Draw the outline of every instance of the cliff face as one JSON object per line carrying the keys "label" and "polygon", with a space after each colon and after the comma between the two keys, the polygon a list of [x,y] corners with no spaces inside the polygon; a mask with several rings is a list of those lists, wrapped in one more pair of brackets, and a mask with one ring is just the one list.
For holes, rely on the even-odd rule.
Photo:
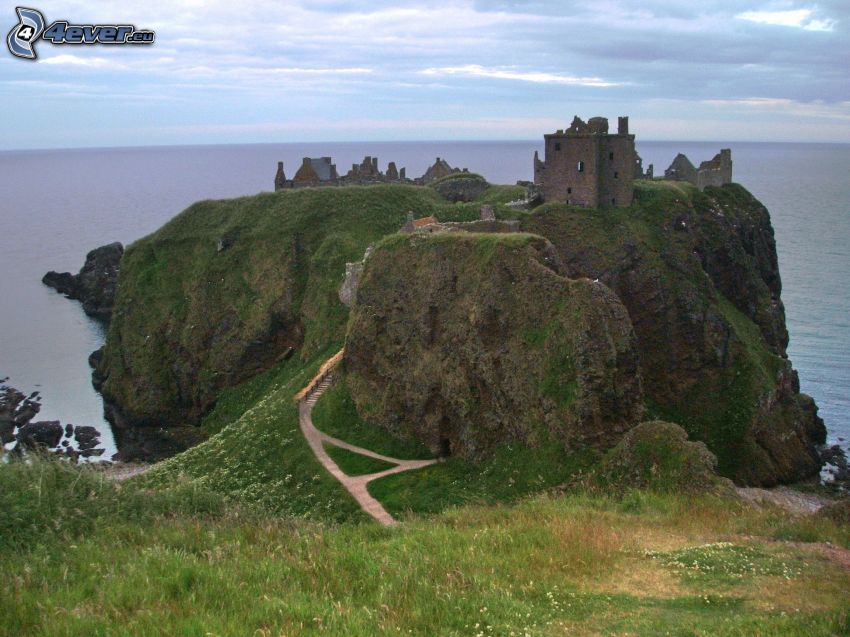
{"label": "cliff face", "polygon": [[193,205],[156,232],[128,246],[122,261],[118,291],[106,345],[96,364],[109,417],[122,441],[133,448],[130,456],[150,457],[173,453],[199,440],[192,426],[213,406],[221,390],[254,376],[287,355],[307,356],[335,341],[343,342],[347,311],[336,296],[346,262],[361,258],[366,246],[401,227],[408,209],[431,212],[440,200],[435,193],[423,188],[381,186],[370,188],[309,189],[220,201],[203,201]]}
{"label": "cliff face", "polygon": [[61,273],[50,271],[42,279],[43,283],[72,299],[80,300],[87,315],[103,319],[110,319],[115,297],[120,265],[124,250],[122,243],[115,242],[95,249],[88,253],[84,264],[79,273],[75,275],[67,272]]}
{"label": "cliff face", "polygon": [[766,485],[796,480],[817,472],[820,462],[813,444],[822,442],[825,432],[812,400],[799,392],[797,377],[785,355],[788,338],[780,296],[781,286],[772,227],[766,209],[739,185],[708,189],[705,193],[677,184],[646,184],[639,188],[637,205],[623,211],[599,213],[572,210],[564,206],[547,206],[523,222],[522,229],[544,235],[556,246],[567,275],[597,278],[612,288],[626,306],[635,329],[648,407],[655,415],[682,424],[693,438],[705,441],[718,458],[720,471],[741,483]]}
{"label": "cliff face", "polygon": [[412,433],[437,454],[448,453],[474,459],[484,455],[499,443],[517,441],[533,446],[546,441],[559,441],[567,449],[611,446],[642,416],[643,402],[634,335],[625,308],[606,286],[586,280],[569,280],[559,275],[551,244],[541,238],[522,234],[475,234],[458,232],[431,236],[401,235],[383,241],[367,261],[349,324],[344,365],[351,394],[361,414],[400,436]]}

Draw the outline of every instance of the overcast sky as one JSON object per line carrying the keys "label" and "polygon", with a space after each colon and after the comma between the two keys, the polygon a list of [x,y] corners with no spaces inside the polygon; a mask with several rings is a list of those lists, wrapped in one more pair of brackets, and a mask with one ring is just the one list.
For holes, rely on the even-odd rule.
{"label": "overcast sky", "polygon": [[[38,42],[36,63],[13,58],[5,49],[0,56],[0,149],[118,145],[359,140],[532,139],[568,125],[574,115],[631,116],[631,129],[645,140],[850,141],[850,4],[847,0],[736,2],[721,0],[562,1],[518,0],[385,1],[307,0],[303,1],[163,0],[124,2],[29,1],[51,22],[60,18],[76,24],[128,23],[157,32],[153,47],[59,46]],[[21,0],[0,9],[0,27],[4,36],[17,22],[14,8]]]}

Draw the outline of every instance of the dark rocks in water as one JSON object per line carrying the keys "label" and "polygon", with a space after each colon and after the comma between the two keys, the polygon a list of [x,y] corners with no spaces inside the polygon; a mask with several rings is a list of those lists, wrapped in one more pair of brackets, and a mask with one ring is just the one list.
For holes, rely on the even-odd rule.
{"label": "dark rocks in water", "polygon": [[16,426],[16,413],[19,405],[24,399],[24,395],[13,388],[3,386],[0,390],[0,441],[4,444],[14,441],[14,437],[13,433]]}
{"label": "dark rocks in water", "polygon": [[13,388],[4,385],[0,387],[0,441],[5,444],[15,440],[14,432],[15,428],[27,424],[40,410],[41,406],[31,398],[27,398],[23,393]]}
{"label": "dark rocks in water", "polygon": [[832,445],[834,446],[824,447],[819,450],[821,459],[824,464],[823,470],[830,476],[824,480],[828,484],[839,487],[841,489],[850,490],[850,467],[845,451],[838,445]]}
{"label": "dark rocks in water", "polygon": [[25,424],[19,427],[16,438],[21,445],[28,448],[34,448],[40,446],[50,448],[58,446],[62,437],[63,429],[59,421],[41,421]]}
{"label": "dark rocks in water", "polygon": [[[42,448],[53,449],[58,453],[75,460],[79,457],[101,456],[105,450],[96,448],[100,443],[100,435],[97,429],[91,426],[76,426],[69,424],[62,426],[59,421],[49,421],[29,422],[40,409],[40,405],[32,401],[33,395],[28,398],[21,392],[8,386],[0,386],[0,439],[3,445],[17,440],[16,450]],[[79,449],[72,448],[70,441],[73,436]]]}
{"label": "dark rocks in water", "polygon": [[0,444],[4,445],[14,440],[14,424],[11,420],[0,417]]}
{"label": "dark rocks in water", "polygon": [[84,311],[91,316],[103,319],[107,319],[111,317],[115,294],[117,288],[120,263],[124,250],[122,243],[115,242],[95,249],[88,253],[84,265],[78,274],[49,272],[43,277],[42,282],[70,298],[82,301]]}
{"label": "dark rocks in water", "polygon": [[104,347],[102,346],[91,353],[88,358],[88,363],[92,370],[92,384],[95,390],[100,392],[105,379],[105,377],[100,371],[99,367],[103,359]]}
{"label": "dark rocks in water", "polygon": [[93,426],[76,426],[74,429],[74,437],[78,444],[78,448],[82,451],[93,450],[100,442],[99,433]]}

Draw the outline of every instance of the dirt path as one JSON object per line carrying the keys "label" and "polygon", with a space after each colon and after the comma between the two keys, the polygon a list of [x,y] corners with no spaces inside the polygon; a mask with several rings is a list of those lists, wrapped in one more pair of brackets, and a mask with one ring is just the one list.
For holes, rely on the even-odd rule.
{"label": "dirt path", "polygon": [[[344,486],[360,505],[363,510],[380,523],[387,526],[396,524],[396,520],[385,510],[381,503],[368,493],[367,484],[372,481],[390,475],[421,468],[437,463],[439,460],[403,460],[382,455],[367,449],[355,446],[321,432],[314,426],[311,416],[312,409],[318,399],[331,383],[330,377],[326,377],[307,397],[299,402],[299,421],[302,432],[315,455],[328,472],[336,478]],[[329,444],[366,456],[397,465],[396,466],[380,472],[360,476],[350,476],[344,473],[325,451],[323,444]]]}

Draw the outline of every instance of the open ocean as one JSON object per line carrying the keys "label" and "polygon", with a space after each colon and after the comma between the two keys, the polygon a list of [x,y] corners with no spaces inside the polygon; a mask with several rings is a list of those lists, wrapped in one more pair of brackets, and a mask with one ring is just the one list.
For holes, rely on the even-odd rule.
{"label": "open ocean", "polygon": [[[0,152],[0,377],[23,392],[41,391],[43,407],[36,419],[99,427],[108,458],[115,450],[108,424],[103,420],[101,399],[92,387],[87,356],[104,342],[104,326],[84,315],[80,303],[68,300],[39,282],[47,270],[78,272],[88,250],[117,240],[127,244],[151,232],[197,199],[225,198],[272,190],[277,161],[282,160],[290,178],[305,156],[332,156],[342,173],[365,155],[379,156],[381,170],[392,160],[411,177],[421,175],[437,156],[481,174],[496,184],[532,179],[532,152],[542,149],[542,142],[452,142],[279,144]],[[802,390],[815,398],[829,431],[829,439],[847,448],[850,440],[850,145],[743,143],[638,142],[638,152],[660,175],[678,152],[685,152],[695,164],[712,157],[720,147],[732,147],[735,181],[745,186],[770,209],[776,236],[790,340],[789,355],[799,373]]]}

